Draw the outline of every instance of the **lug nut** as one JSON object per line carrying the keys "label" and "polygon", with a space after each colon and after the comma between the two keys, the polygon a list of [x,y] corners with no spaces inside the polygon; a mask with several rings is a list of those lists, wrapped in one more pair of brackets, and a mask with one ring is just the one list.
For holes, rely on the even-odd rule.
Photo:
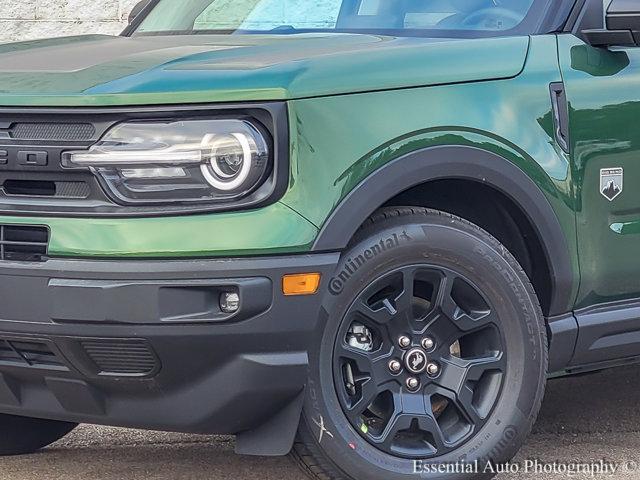
{"label": "lug nut", "polygon": [[400,338],[399,336],[398,342],[399,346],[404,349],[404,348],[408,348],[411,344],[411,339],[407,336],[401,336]]}
{"label": "lug nut", "polygon": [[430,363],[427,367],[427,373],[432,376],[434,376],[438,374],[440,370],[440,368],[438,365],[434,363]]}
{"label": "lug nut", "polygon": [[416,378],[415,377],[411,377],[406,380],[406,385],[409,390],[414,391],[418,389],[420,385],[420,381]]}
{"label": "lug nut", "polygon": [[435,345],[435,343],[433,339],[429,337],[427,337],[423,339],[421,343],[422,347],[426,350],[429,351],[433,349]]}
{"label": "lug nut", "polygon": [[401,363],[397,360],[394,359],[389,362],[388,366],[391,373],[396,374],[400,372],[402,368],[402,367]]}

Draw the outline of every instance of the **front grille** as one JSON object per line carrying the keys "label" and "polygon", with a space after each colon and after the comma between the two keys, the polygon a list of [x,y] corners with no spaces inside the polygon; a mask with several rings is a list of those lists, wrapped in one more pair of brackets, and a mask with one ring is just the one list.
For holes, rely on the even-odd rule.
{"label": "front grille", "polygon": [[7,225],[0,225],[0,260],[11,261],[37,262],[45,260],[48,248],[49,232],[47,227],[35,226]]}
{"label": "front grille", "polygon": [[91,193],[90,186],[85,182],[56,181],[52,181],[16,179],[8,179],[4,181],[0,194],[3,193],[8,197],[15,196],[29,197],[33,198],[42,197],[80,199],[88,198]]}
{"label": "front grille", "polygon": [[75,124],[73,123],[14,123],[9,130],[10,137],[17,140],[57,141],[85,141],[92,140],[96,134],[96,129],[92,124],[82,123]]}
{"label": "front grille", "polygon": [[67,371],[68,369],[52,350],[47,343],[35,341],[4,339],[0,339],[0,365],[7,365],[36,367]]}
{"label": "front grille", "polygon": [[159,363],[156,356],[145,340],[138,340],[114,339],[112,340],[83,340],[81,343],[87,355],[95,364],[100,375],[117,376],[147,376],[151,375],[157,371],[159,367]]}

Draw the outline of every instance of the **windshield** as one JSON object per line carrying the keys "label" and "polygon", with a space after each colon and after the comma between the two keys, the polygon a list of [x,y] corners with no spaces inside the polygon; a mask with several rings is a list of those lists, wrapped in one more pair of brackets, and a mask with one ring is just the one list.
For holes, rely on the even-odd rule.
{"label": "windshield", "polygon": [[179,0],[154,0],[155,6],[136,28],[135,34],[170,33],[192,34],[201,33],[250,34],[255,33],[287,34],[292,33],[321,32],[385,33],[399,36],[408,35],[441,36],[445,31],[448,36],[470,36],[481,35],[532,34],[540,21],[549,0]]}

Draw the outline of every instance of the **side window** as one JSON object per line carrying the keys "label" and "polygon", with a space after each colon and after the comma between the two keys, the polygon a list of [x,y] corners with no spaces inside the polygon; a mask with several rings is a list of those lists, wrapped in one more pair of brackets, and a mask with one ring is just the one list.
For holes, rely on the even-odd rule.
{"label": "side window", "polygon": [[252,30],[267,31],[282,27],[292,27],[296,29],[330,29],[335,28],[343,0],[320,0],[312,2],[305,0],[215,0],[195,19],[194,30]]}

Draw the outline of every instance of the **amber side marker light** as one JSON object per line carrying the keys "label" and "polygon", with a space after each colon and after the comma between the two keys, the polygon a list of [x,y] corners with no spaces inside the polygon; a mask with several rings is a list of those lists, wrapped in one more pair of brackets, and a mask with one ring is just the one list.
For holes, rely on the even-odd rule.
{"label": "amber side marker light", "polygon": [[320,284],[321,274],[319,273],[306,273],[302,274],[292,274],[283,276],[282,287],[284,295],[288,296],[299,295],[311,295],[316,293]]}

